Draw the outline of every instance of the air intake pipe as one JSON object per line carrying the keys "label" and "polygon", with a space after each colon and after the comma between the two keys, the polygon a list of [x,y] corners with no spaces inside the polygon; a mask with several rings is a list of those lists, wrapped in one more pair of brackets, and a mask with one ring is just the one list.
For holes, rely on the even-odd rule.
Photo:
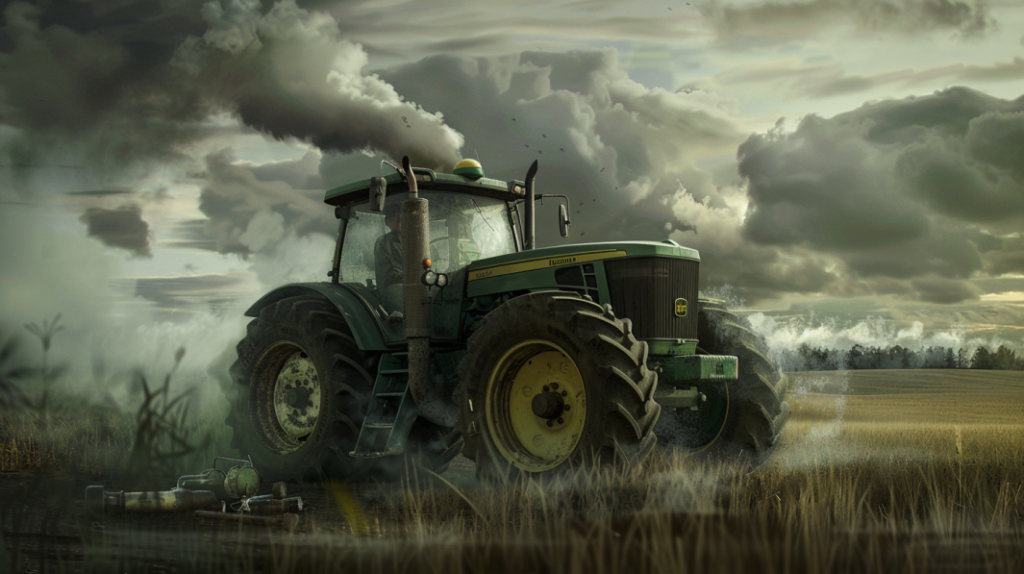
{"label": "air intake pipe", "polygon": [[428,257],[429,213],[427,200],[418,197],[418,185],[409,159],[406,155],[402,161],[409,189],[409,198],[401,204],[401,240],[403,252],[403,272],[405,319],[405,328],[408,345],[408,373],[411,395],[421,415],[432,422],[448,427],[455,426],[458,416],[458,407],[439,385],[433,383],[430,376],[430,354],[429,343],[431,334],[430,313],[430,299],[427,286],[421,281],[424,262]]}

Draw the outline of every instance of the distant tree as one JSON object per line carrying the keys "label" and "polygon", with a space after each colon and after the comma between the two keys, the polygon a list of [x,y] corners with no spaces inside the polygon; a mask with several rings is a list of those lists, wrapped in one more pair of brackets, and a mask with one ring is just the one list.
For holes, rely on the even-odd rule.
{"label": "distant tree", "polygon": [[968,357],[968,350],[962,347],[957,350],[957,359],[956,368],[960,369],[964,369],[969,368],[974,356]]}
{"label": "distant tree", "polygon": [[1003,370],[1013,370],[1016,366],[1017,360],[1015,351],[1011,350],[1004,345],[1000,345],[996,352],[992,357],[992,368]]}
{"label": "distant tree", "polygon": [[866,355],[868,359],[869,368],[878,369],[883,367],[884,351],[878,347],[872,346],[867,350]]}
{"label": "distant tree", "polygon": [[863,362],[864,352],[863,346],[859,344],[855,344],[850,350],[847,355],[846,362],[849,369],[860,369],[864,368]]}
{"label": "distant tree", "polygon": [[994,367],[993,355],[984,346],[979,346],[972,357],[970,369],[993,369]]}
{"label": "distant tree", "polygon": [[946,368],[946,361],[947,349],[940,346],[933,346],[920,350],[913,364],[913,368],[926,368],[933,369]]}
{"label": "distant tree", "polygon": [[950,369],[955,368],[1017,370],[1024,370],[1024,354],[1017,356],[1016,351],[1003,345],[994,352],[983,346],[978,346],[973,353],[964,348],[954,349],[941,346],[923,347],[916,350],[897,345],[884,348],[855,345],[849,350],[831,349],[823,347],[812,347],[805,343],[794,349],[783,349],[779,354],[779,366],[785,371],[831,370],[846,369]]}

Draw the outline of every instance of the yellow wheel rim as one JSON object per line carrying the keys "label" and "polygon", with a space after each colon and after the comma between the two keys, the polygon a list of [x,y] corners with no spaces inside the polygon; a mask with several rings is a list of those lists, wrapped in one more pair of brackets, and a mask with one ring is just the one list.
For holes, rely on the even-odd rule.
{"label": "yellow wheel rim", "polygon": [[542,472],[557,467],[569,458],[578,444],[586,421],[586,391],[581,374],[576,364],[560,346],[539,338],[521,342],[504,352],[492,372],[487,384],[485,415],[486,425],[496,447],[504,459],[514,466],[528,472]]}

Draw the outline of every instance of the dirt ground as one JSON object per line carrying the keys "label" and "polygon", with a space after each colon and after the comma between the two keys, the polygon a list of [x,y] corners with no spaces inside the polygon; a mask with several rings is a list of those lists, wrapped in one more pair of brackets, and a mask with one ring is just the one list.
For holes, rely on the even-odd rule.
{"label": "dirt ground", "polygon": [[[289,484],[287,497],[300,496],[303,502],[298,524],[293,530],[272,526],[235,523],[195,516],[191,513],[109,513],[102,516],[88,516],[84,509],[85,488],[92,485],[102,485],[109,491],[123,490],[126,481],[117,474],[91,474],[18,472],[0,474],[0,572],[5,572],[8,564],[14,565],[14,572],[85,572],[91,570],[82,564],[116,564],[137,572],[262,571],[271,548],[296,541],[296,535],[323,533],[351,533],[352,526],[326,489],[317,484]],[[369,520],[374,520],[373,509],[380,505],[382,492],[395,485],[367,483],[345,486],[368,514]],[[445,479],[458,484],[475,483],[473,462],[459,455],[443,474]],[[167,489],[174,487],[175,477],[167,477]],[[264,483],[259,494],[268,494],[271,486]]]}

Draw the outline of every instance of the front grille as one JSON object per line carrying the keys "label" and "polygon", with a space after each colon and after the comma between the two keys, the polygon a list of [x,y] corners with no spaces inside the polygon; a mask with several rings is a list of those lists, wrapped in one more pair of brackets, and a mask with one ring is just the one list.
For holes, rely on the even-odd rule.
{"label": "front grille", "polygon": [[[605,266],[612,307],[617,317],[631,319],[633,323],[633,335],[639,339],[697,339],[698,261],[665,257],[641,257],[637,258],[605,261]],[[687,311],[685,317],[679,317],[674,313],[675,301],[680,298],[686,299]]]}

